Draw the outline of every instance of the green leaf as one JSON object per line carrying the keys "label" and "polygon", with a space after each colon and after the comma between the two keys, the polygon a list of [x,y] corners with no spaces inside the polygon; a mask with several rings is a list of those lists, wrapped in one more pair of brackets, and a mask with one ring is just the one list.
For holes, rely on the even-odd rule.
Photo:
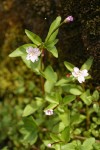
{"label": "green leaf", "polygon": [[34,62],[34,64],[31,60],[27,60],[25,55],[21,57],[24,62],[28,68],[29,68],[33,71],[38,74],[40,74],[40,58],[39,60]]}
{"label": "green leaf", "polygon": [[25,108],[23,112],[23,116],[22,114],[23,117],[31,115],[34,111],[34,109],[29,103]]}
{"label": "green leaf", "polygon": [[71,116],[71,125],[76,125],[80,123],[85,119],[86,119],[86,116],[82,115],[78,113],[73,113]]}
{"label": "green leaf", "polygon": [[94,150],[100,150],[100,143],[94,143],[93,146]]}
{"label": "green leaf", "polygon": [[61,119],[65,126],[69,126],[70,122],[70,111],[68,109],[65,113],[61,114],[59,114],[59,118]]}
{"label": "green leaf", "polygon": [[50,66],[49,66],[45,69],[44,74],[46,79],[51,82],[55,83],[57,80],[57,73],[52,70],[54,69]]}
{"label": "green leaf", "polygon": [[21,128],[21,132],[24,136],[24,139],[22,140],[26,141],[26,142],[31,144],[31,145],[35,143],[38,137],[37,132],[38,134],[38,129],[36,124],[32,116],[31,117],[27,117],[26,119],[26,116],[23,120],[24,124],[22,130]]}
{"label": "green leaf", "polygon": [[80,95],[84,92],[83,91],[82,87],[74,84],[68,84],[64,86],[63,85],[63,90],[68,93],[70,93],[74,95]]}
{"label": "green leaf", "polygon": [[69,126],[65,128],[61,133],[60,139],[65,142],[68,142],[70,139],[70,127]]}
{"label": "green leaf", "polygon": [[76,67],[74,65],[66,61],[65,60],[64,64],[67,69],[72,72],[74,67]]}
{"label": "green leaf", "polygon": [[85,140],[82,146],[82,150],[86,150],[84,149],[88,150],[92,150],[93,149],[93,145],[95,142],[95,138],[89,138]]}
{"label": "green leaf", "polygon": [[[47,41],[53,41],[56,37],[58,33],[58,30],[55,31],[55,30],[60,25],[60,22],[61,22],[61,17],[59,16],[52,23],[49,29],[49,31],[47,37],[46,37],[45,42],[47,42]],[[51,36],[51,34],[53,35]],[[54,32],[54,33],[53,32]],[[52,33],[53,33],[53,34]],[[51,37],[50,37],[51,36]]]}
{"label": "green leaf", "polygon": [[90,89],[87,89],[80,97],[86,105],[90,105],[92,102],[93,98],[90,94]]}
{"label": "green leaf", "polygon": [[90,69],[93,62],[93,57],[91,57],[82,65],[81,70],[85,69],[89,70]]}
{"label": "green leaf", "polygon": [[53,141],[56,142],[60,141],[59,136],[56,134],[50,133],[50,136]]}
{"label": "green leaf", "polygon": [[59,104],[59,99],[56,95],[56,94],[53,95],[47,94],[45,98],[48,102],[52,103],[56,103]]}
{"label": "green leaf", "polygon": [[54,85],[58,86],[62,86],[66,84],[67,83],[68,83],[73,80],[73,77],[69,77],[69,78],[66,77],[61,79]]}
{"label": "green leaf", "polygon": [[57,39],[52,40],[54,41],[49,41],[45,43],[44,44],[46,48],[49,47],[49,48],[54,46],[59,40]]}
{"label": "green leaf", "polygon": [[62,121],[60,122],[54,126],[52,131],[58,133],[64,130],[65,126],[66,127]]}
{"label": "green leaf", "polygon": [[44,85],[44,88],[45,92],[50,93],[53,87],[54,87],[54,83],[50,81],[47,80]]}
{"label": "green leaf", "polygon": [[95,101],[98,101],[99,99],[99,92],[96,90],[94,91],[92,96]]}
{"label": "green leaf", "polygon": [[61,146],[61,150],[75,150],[75,147],[73,143],[69,143]]}
{"label": "green leaf", "polygon": [[68,104],[77,98],[76,97],[75,95],[68,95],[63,98],[63,103],[64,105]]}
{"label": "green leaf", "polygon": [[52,53],[53,56],[57,58],[58,56],[58,52],[56,47],[54,46],[52,47],[47,47],[47,50]]}
{"label": "green leaf", "polygon": [[25,32],[28,37],[34,44],[38,46],[41,45],[42,41],[40,37],[32,32],[26,29]]}
{"label": "green leaf", "polygon": [[26,56],[27,54],[26,49],[31,46],[33,47],[37,47],[33,44],[25,44],[21,46],[14,51],[9,55],[9,57],[13,57]]}
{"label": "green leaf", "polygon": [[48,107],[47,107],[43,110],[45,111],[51,109],[53,109],[59,104],[55,103],[50,104]]}
{"label": "green leaf", "polygon": [[60,142],[59,144],[56,144],[52,147],[56,150],[61,150],[61,147]]}

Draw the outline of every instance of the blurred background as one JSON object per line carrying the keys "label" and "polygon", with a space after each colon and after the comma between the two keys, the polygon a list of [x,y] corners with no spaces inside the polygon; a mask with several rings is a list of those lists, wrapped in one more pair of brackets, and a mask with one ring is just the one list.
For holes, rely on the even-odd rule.
{"label": "blurred background", "polygon": [[23,110],[26,104],[28,104],[34,96],[41,95],[41,91],[40,91],[38,86],[39,80],[34,73],[29,70],[24,64],[20,58],[9,58],[9,54],[19,46],[23,44],[28,43],[29,41],[25,34],[24,30],[27,29],[39,35],[44,39],[48,31],[50,25],[53,20],[59,15],[64,19],[71,14],[74,18],[74,22],[70,24],[66,24],[62,27],[60,29],[58,37],[59,38],[59,42],[57,46],[59,54],[59,59],[55,59],[48,55],[48,62],[51,61],[55,68],[60,70],[64,73],[63,61],[66,60],[74,64],[75,65],[80,67],[85,60],[90,56],[94,56],[94,62],[91,71],[92,78],[89,85],[93,91],[95,89],[100,89],[99,82],[100,84],[100,43],[99,39],[100,29],[100,18],[99,14],[100,10],[99,4],[99,0],[53,0],[0,0],[0,150],[6,150],[7,146],[11,150],[13,149],[16,150],[20,147],[23,148],[19,150],[28,149],[22,143],[21,134],[19,131],[21,116]]}

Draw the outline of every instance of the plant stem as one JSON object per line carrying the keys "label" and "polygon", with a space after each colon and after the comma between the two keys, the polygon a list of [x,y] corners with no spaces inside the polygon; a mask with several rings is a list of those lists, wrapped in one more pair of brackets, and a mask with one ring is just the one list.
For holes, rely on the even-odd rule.
{"label": "plant stem", "polygon": [[[40,70],[43,71],[43,61],[44,53],[44,49],[42,49],[41,59]],[[41,75],[41,83],[42,93],[44,96],[45,91],[44,93],[44,79]]]}
{"label": "plant stem", "polygon": [[[72,138],[82,140],[86,140],[88,138],[86,137],[79,136],[75,136]],[[100,143],[100,140],[94,140],[98,143]]]}
{"label": "plant stem", "polygon": [[87,130],[89,129],[90,121],[90,116],[88,110],[88,106],[86,106],[86,118]]}

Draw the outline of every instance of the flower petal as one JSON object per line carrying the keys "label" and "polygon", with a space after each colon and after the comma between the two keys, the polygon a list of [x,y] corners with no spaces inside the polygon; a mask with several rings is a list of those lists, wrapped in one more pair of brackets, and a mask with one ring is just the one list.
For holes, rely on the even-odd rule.
{"label": "flower petal", "polygon": [[30,60],[30,56],[28,54],[26,58],[28,60]]}
{"label": "flower petal", "polygon": [[78,79],[79,83],[81,83],[85,81],[85,80],[84,76],[79,76]]}
{"label": "flower petal", "polygon": [[74,71],[75,73],[79,73],[79,68],[78,67],[74,67]]}
{"label": "flower petal", "polygon": [[31,61],[34,62],[38,60],[38,57],[36,56],[31,56]]}
{"label": "flower petal", "polygon": [[87,70],[85,69],[81,71],[82,75],[84,76],[88,76],[89,75]]}
{"label": "flower petal", "polygon": [[72,74],[74,77],[78,77],[80,69],[79,71],[79,68],[75,67],[74,67],[74,72],[73,70]]}

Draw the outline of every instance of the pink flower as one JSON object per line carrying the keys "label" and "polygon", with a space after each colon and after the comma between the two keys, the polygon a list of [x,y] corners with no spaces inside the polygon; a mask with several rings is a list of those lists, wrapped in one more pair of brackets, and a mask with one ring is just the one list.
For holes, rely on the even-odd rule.
{"label": "pink flower", "polygon": [[26,58],[27,60],[31,60],[33,62],[38,61],[38,57],[39,57],[41,53],[39,49],[40,48],[34,48],[30,46],[30,47],[27,48],[26,51],[28,53]]}
{"label": "pink flower", "polygon": [[74,20],[72,16],[68,16],[64,21],[65,23],[69,22],[72,22]]}
{"label": "pink flower", "polygon": [[82,70],[78,70],[80,69],[76,67],[74,67],[74,72],[73,70],[72,75],[76,78],[78,78],[76,79],[80,82],[78,83],[81,83],[85,81],[85,77],[89,75],[87,70],[86,69]]}
{"label": "pink flower", "polygon": [[49,109],[44,111],[45,113],[45,115],[50,115],[48,116],[53,115],[53,110],[52,109]]}

